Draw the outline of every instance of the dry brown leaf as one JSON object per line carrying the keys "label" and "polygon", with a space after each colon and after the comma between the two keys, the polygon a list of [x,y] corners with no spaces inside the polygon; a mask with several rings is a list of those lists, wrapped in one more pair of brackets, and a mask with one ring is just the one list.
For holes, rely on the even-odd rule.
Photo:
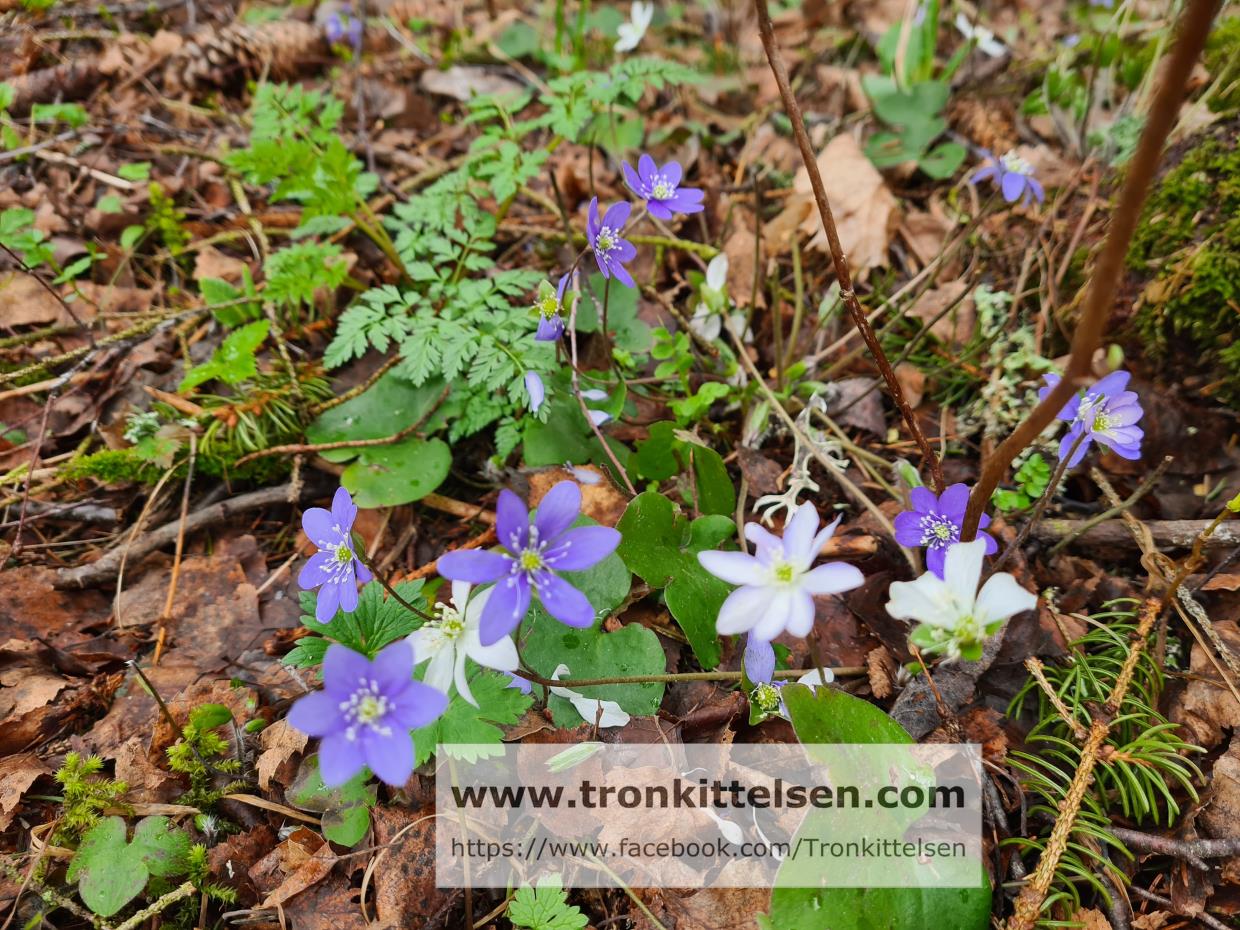
{"label": "dry brown leaf", "polygon": [[1172,921],[1176,919],[1175,915],[1167,911],[1154,911],[1146,914],[1135,915],[1131,924],[1132,930],[1162,930]]}
{"label": "dry brown leaf", "polygon": [[894,371],[898,383],[909,404],[914,408],[919,406],[924,396],[926,378],[925,374],[912,363],[905,361],[895,366]]}
{"label": "dry brown leaf", "polygon": [[289,768],[279,780],[287,785],[294,771],[290,764],[294,756],[304,750],[308,739],[307,735],[289,726],[285,720],[279,720],[264,729],[260,736],[260,743],[263,749],[256,763],[259,787],[268,791],[272,779],[285,768]]}
{"label": "dry brown leaf", "polygon": [[147,746],[149,741],[143,736],[133,736],[123,744],[116,753],[115,774],[117,779],[125,782],[129,787],[128,799],[137,802],[167,802],[183,792],[183,787],[177,777],[152,762]]}
{"label": "dry brown leaf", "polygon": [[1072,920],[1079,923],[1082,930],[1112,930],[1112,925],[1103,913],[1095,909],[1081,909],[1072,915]]}
{"label": "dry brown leaf", "polygon": [[[886,266],[888,248],[899,221],[896,199],[852,135],[847,133],[836,136],[826,145],[817,160],[842,247],[854,277],[862,281],[870,269]],[[779,254],[789,248],[789,237],[796,233],[809,238],[809,246],[823,252],[829,251],[814,198],[807,171],[802,167],[795,179],[794,192],[788,199],[783,210],[767,227],[766,246]]]}
{"label": "dry brown leaf", "polygon": [[20,271],[0,273],[0,304],[4,309],[4,324],[15,327],[37,325],[41,326],[53,324],[67,325],[73,322],[72,318],[59,301],[32,275]]}
{"label": "dry brown leaf", "polygon": [[[738,306],[748,306],[753,302],[756,277],[756,265],[755,234],[752,226],[748,221],[748,216],[738,211],[735,228],[724,244],[723,250],[728,260],[728,294]],[[757,305],[763,308],[766,304],[765,295],[760,287],[757,292]]]}
{"label": "dry brown leaf", "polygon": [[940,254],[950,233],[956,224],[947,214],[939,201],[935,199],[931,201],[930,211],[911,211],[904,215],[900,223],[898,232],[909,249],[923,267]]}
{"label": "dry brown leaf", "polygon": [[454,65],[444,70],[428,69],[422,72],[420,84],[426,91],[463,102],[467,102],[475,97],[519,92],[524,88],[521,83],[489,67]]}
{"label": "dry brown leaf", "polygon": [[[1194,644],[1191,651],[1189,674],[1186,687],[1173,704],[1168,715],[1171,721],[1186,726],[1189,731],[1186,737],[1206,749],[1215,747],[1222,741],[1224,728],[1231,730],[1240,727],[1240,705],[1227,686],[1221,682],[1214,664],[1200,644]],[[1240,632],[1235,621],[1221,620],[1213,625],[1224,642],[1235,652],[1240,653]]]}
{"label": "dry brown leaf", "polygon": [[[686,893],[654,889],[642,889],[637,892],[653,913],[668,926],[717,930],[754,930],[758,927],[756,915],[769,909],[770,892],[762,889],[738,888],[706,888]],[[636,930],[651,930],[655,926],[644,913],[635,910],[631,915],[632,925]]]}
{"label": "dry brown leaf", "polygon": [[212,246],[206,246],[197,251],[193,275],[194,280],[199,281],[209,278],[222,280],[235,284],[241,282],[243,273],[247,266],[245,262],[234,257],[226,255]]}
{"label": "dry brown leaf", "polygon": [[[623,514],[628,502],[625,497],[602,471],[592,466],[576,466],[573,472],[587,472],[596,476],[599,480],[593,484],[578,482],[582,495],[582,505],[581,512],[602,525],[613,526]],[[554,467],[530,473],[529,478],[530,491],[529,502],[532,509],[555,484],[565,480],[572,480],[573,475],[564,469]]]}
{"label": "dry brown leaf", "polygon": [[0,832],[6,830],[13,819],[24,794],[39,776],[52,774],[50,769],[33,753],[23,753],[0,759]]}
{"label": "dry brown leaf", "polygon": [[420,927],[435,924],[435,919],[454,904],[459,892],[437,888],[435,876],[435,829],[434,804],[415,811],[389,807],[376,807],[373,812],[375,846],[382,847],[394,843],[383,855],[383,859],[374,873],[375,904],[379,921],[393,927]]}
{"label": "dry brown leaf", "polygon": [[966,295],[969,286],[962,280],[957,280],[929,290],[922,294],[909,310],[909,315],[923,323],[933,322],[930,327],[931,334],[948,346],[963,345],[971,338],[976,324],[975,306],[971,295]]}

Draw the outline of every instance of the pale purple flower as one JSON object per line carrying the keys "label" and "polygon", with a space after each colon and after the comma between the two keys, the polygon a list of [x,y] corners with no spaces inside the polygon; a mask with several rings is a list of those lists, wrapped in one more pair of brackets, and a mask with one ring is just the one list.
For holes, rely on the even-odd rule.
{"label": "pale purple flower", "polygon": [[539,374],[533,371],[527,371],[524,376],[524,384],[528,397],[531,412],[537,412],[545,400],[545,386]]}
{"label": "pale purple flower", "polygon": [[555,341],[564,333],[565,323],[562,314],[564,295],[572,272],[561,277],[557,287],[553,290],[547,281],[540,282],[539,295],[534,308],[540,318],[534,340],[541,341]]}
{"label": "pale purple flower", "polygon": [[[969,488],[962,482],[946,488],[940,497],[925,487],[913,488],[910,493],[912,508],[897,515],[893,523],[896,541],[902,545],[913,548],[926,546],[926,567],[937,576],[942,577],[947,548],[959,540],[969,497]],[[989,534],[979,531],[989,525],[991,519],[984,514],[980,517],[978,537],[984,540],[986,554],[993,555],[997,550],[997,543]]]}
{"label": "pale purple flower", "polygon": [[357,583],[366,583],[372,579],[371,573],[360,561],[355,550],[351,532],[358,510],[346,489],[342,487],[335,492],[331,510],[315,507],[306,510],[302,518],[302,529],[319,551],[312,555],[300,572],[297,583],[304,589],[319,588],[316,604],[315,617],[320,623],[330,623],[338,608],[348,613],[354,612],[358,603]]}
{"label": "pale purple flower", "polygon": [[633,206],[627,202],[619,202],[608,208],[600,222],[597,196],[590,201],[587,220],[587,238],[601,273],[605,278],[613,276],[627,287],[635,287],[635,283],[624,265],[636,257],[637,251],[631,242],[620,236],[628,220]]}
{"label": "pale purple flower", "polygon": [[496,582],[480,617],[480,643],[486,647],[515,630],[525,616],[535,594],[548,614],[569,626],[584,628],[593,625],[596,613],[585,595],[556,574],[562,571],[580,571],[592,567],[612,553],[620,543],[620,532],[605,526],[571,527],[580,512],[581,491],[572,481],[560,481],[548,492],[535,512],[532,524],[529,511],[517,495],[506,489],[500,492],[496,510],[496,531],[502,547],[500,551],[461,550],[445,554],[439,558],[439,572],[446,578],[478,584]]}
{"label": "pale purple flower", "polygon": [[324,26],[325,35],[330,45],[345,44],[351,46],[355,54],[360,52],[362,45],[364,23],[359,19],[353,16],[349,7],[333,12],[328,18]]}
{"label": "pale purple flower", "polygon": [[1029,162],[1012,151],[998,157],[988,150],[983,150],[988,160],[986,164],[971,176],[970,183],[976,183],[988,179],[993,179],[999,188],[1005,201],[1009,203],[1021,202],[1026,204],[1035,201],[1040,204],[1044,201],[1044,191],[1042,186],[1033,176],[1033,169]]}
{"label": "pale purple flower", "polygon": [[[1133,460],[1141,458],[1140,448],[1144,433],[1136,424],[1144,414],[1137,394],[1127,389],[1131,374],[1121,369],[1106,376],[1071,399],[1056,417],[1071,425],[1061,441],[1058,454],[1061,461],[1071,453],[1068,468],[1077,465],[1084,457],[1091,443],[1096,440],[1122,458]],[[1039,389],[1039,399],[1044,399],[1061,379],[1057,374],[1046,374],[1046,387]],[[1070,453],[1075,444],[1076,452]]]}
{"label": "pale purple flower", "polygon": [[647,210],[652,216],[666,221],[672,219],[675,213],[687,214],[701,212],[704,208],[702,202],[704,194],[701,189],[679,187],[683,170],[677,161],[670,161],[660,168],[649,154],[642,154],[636,172],[627,162],[622,164],[622,170],[627,184],[636,194],[647,202]]}
{"label": "pale purple flower", "polygon": [[770,683],[775,669],[776,659],[774,651],[769,641],[758,638],[751,632],[747,638],[746,647],[743,659],[744,672],[752,683]]}
{"label": "pale purple flower", "polygon": [[373,661],[341,644],[330,644],[323,661],[323,689],[304,696],[293,705],[286,720],[293,728],[322,739],[319,754],[320,776],[328,787],[341,786],[366,766],[383,781],[394,786],[404,786],[414,767],[414,750],[410,732],[431,723],[443,713],[449,703],[445,694],[412,678],[416,654],[408,642],[400,639],[381,650]]}
{"label": "pale purple flower", "polygon": [[838,519],[819,531],[819,515],[811,503],[801,504],[786,526],[782,540],[755,522],[745,524],[745,538],[755,545],[755,554],[715,550],[698,553],[699,561],[707,571],[726,582],[740,586],[728,596],[718,615],[715,628],[723,635],[751,632],[751,645],[756,641],[769,641],[785,631],[797,636],[806,636],[811,629],[815,615],[814,596],[837,594],[860,586],[865,579],[856,567],[840,562],[811,567],[839,523]]}

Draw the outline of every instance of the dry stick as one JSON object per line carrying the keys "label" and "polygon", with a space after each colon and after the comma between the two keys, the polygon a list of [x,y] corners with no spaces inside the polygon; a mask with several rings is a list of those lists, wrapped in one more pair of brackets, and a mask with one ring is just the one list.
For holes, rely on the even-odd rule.
{"label": "dry stick", "polygon": [[755,0],[761,39],[769,63],[777,83],[786,113],[790,120],[813,191],[826,236],[840,290],[840,296],[875,361],[908,428],[919,448],[930,473],[937,492],[942,493],[944,482],[939,460],[923,433],[896,377],[855,294],[848,264],[842,248],[829,202],[799,106],[791,89],[787,69],[777,46],[766,0]]}
{"label": "dry stick", "polygon": [[1180,15],[1177,41],[1168,57],[1136,151],[1130,163],[1106,239],[1086,291],[1081,319],[1073,336],[1069,361],[1063,378],[1021,424],[995,450],[983,463],[981,474],[971,494],[960,538],[966,541],[974,538],[982,513],[1013,460],[1041,434],[1090,375],[1093,352],[1099,344],[1117,294],[1118,285],[1128,248],[1161,158],[1164,144],[1175,124],[1189,77],[1202,50],[1219,0],[1191,0]]}
{"label": "dry stick", "polygon": [[157,666],[162,655],[167,631],[167,622],[171,620],[182,563],[185,537],[185,523],[188,513],[197,452],[197,435],[191,431],[189,456],[181,503],[178,533],[176,538],[172,571],[164,607],[159,618],[159,630],[152,664]]}
{"label": "dry stick", "polygon": [[452,387],[447,384],[434,402],[414,423],[390,436],[366,439],[338,441],[314,444],[295,443],[271,447],[248,454],[237,460],[234,467],[238,467],[252,460],[278,454],[297,454],[314,453],[339,449],[382,446],[394,444],[417,433],[447,397]]}
{"label": "dry stick", "polygon": [[1127,512],[1155,486],[1166,470],[1175,459],[1171,456],[1164,456],[1162,462],[1143,480],[1141,484],[1127,499],[1080,523],[1080,527],[1065,537],[1049,550],[1049,555],[1054,555],[1075,540],[1077,536],[1106,521]]}
{"label": "dry stick", "polygon": [[1061,858],[1065,852],[1075,826],[1082,802],[1093,781],[1093,773],[1100,753],[1110,733],[1111,722],[1118,712],[1126,695],[1139,659],[1151,631],[1163,608],[1163,603],[1157,598],[1150,598],[1143,603],[1137,628],[1131,640],[1130,650],[1106,704],[1092,722],[1081,750],[1081,758],[1064,799],[1059,806],[1059,815],[1034,872],[1017,899],[1014,914],[1006,926],[1006,930],[1034,930]]}
{"label": "dry stick", "polygon": [[1111,827],[1112,834],[1127,846],[1138,851],[1170,856],[1186,861],[1195,868],[1205,871],[1209,869],[1206,859],[1240,855],[1240,838],[1181,840],[1175,838],[1156,835],[1119,827]]}

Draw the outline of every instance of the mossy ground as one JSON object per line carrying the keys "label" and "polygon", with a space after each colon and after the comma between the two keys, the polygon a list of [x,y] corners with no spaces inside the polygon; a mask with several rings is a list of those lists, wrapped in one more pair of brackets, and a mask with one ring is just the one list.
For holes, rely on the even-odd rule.
{"label": "mossy ground", "polygon": [[1207,376],[1204,391],[1230,403],[1240,401],[1240,144],[1236,143],[1240,119],[1235,117],[1216,125],[1183,148],[1179,161],[1165,174],[1150,197],[1128,257],[1129,265],[1144,284],[1132,325],[1147,352],[1159,357],[1173,359]]}

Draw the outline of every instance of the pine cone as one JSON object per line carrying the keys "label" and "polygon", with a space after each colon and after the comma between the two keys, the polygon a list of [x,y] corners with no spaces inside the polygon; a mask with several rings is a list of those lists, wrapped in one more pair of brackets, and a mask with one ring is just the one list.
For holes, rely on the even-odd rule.
{"label": "pine cone", "polygon": [[980,146],[1000,155],[1016,146],[1018,141],[1012,104],[1005,100],[980,100],[974,97],[957,97],[952,100],[947,113],[950,124],[960,133]]}
{"label": "pine cone", "polygon": [[164,72],[165,85],[170,91],[189,90],[204,86],[223,86],[264,73],[276,79],[291,77],[313,59],[322,57],[327,51],[323,33],[314,25],[297,21],[278,21],[257,25],[234,23],[222,29],[201,29],[178,53],[170,58]]}

